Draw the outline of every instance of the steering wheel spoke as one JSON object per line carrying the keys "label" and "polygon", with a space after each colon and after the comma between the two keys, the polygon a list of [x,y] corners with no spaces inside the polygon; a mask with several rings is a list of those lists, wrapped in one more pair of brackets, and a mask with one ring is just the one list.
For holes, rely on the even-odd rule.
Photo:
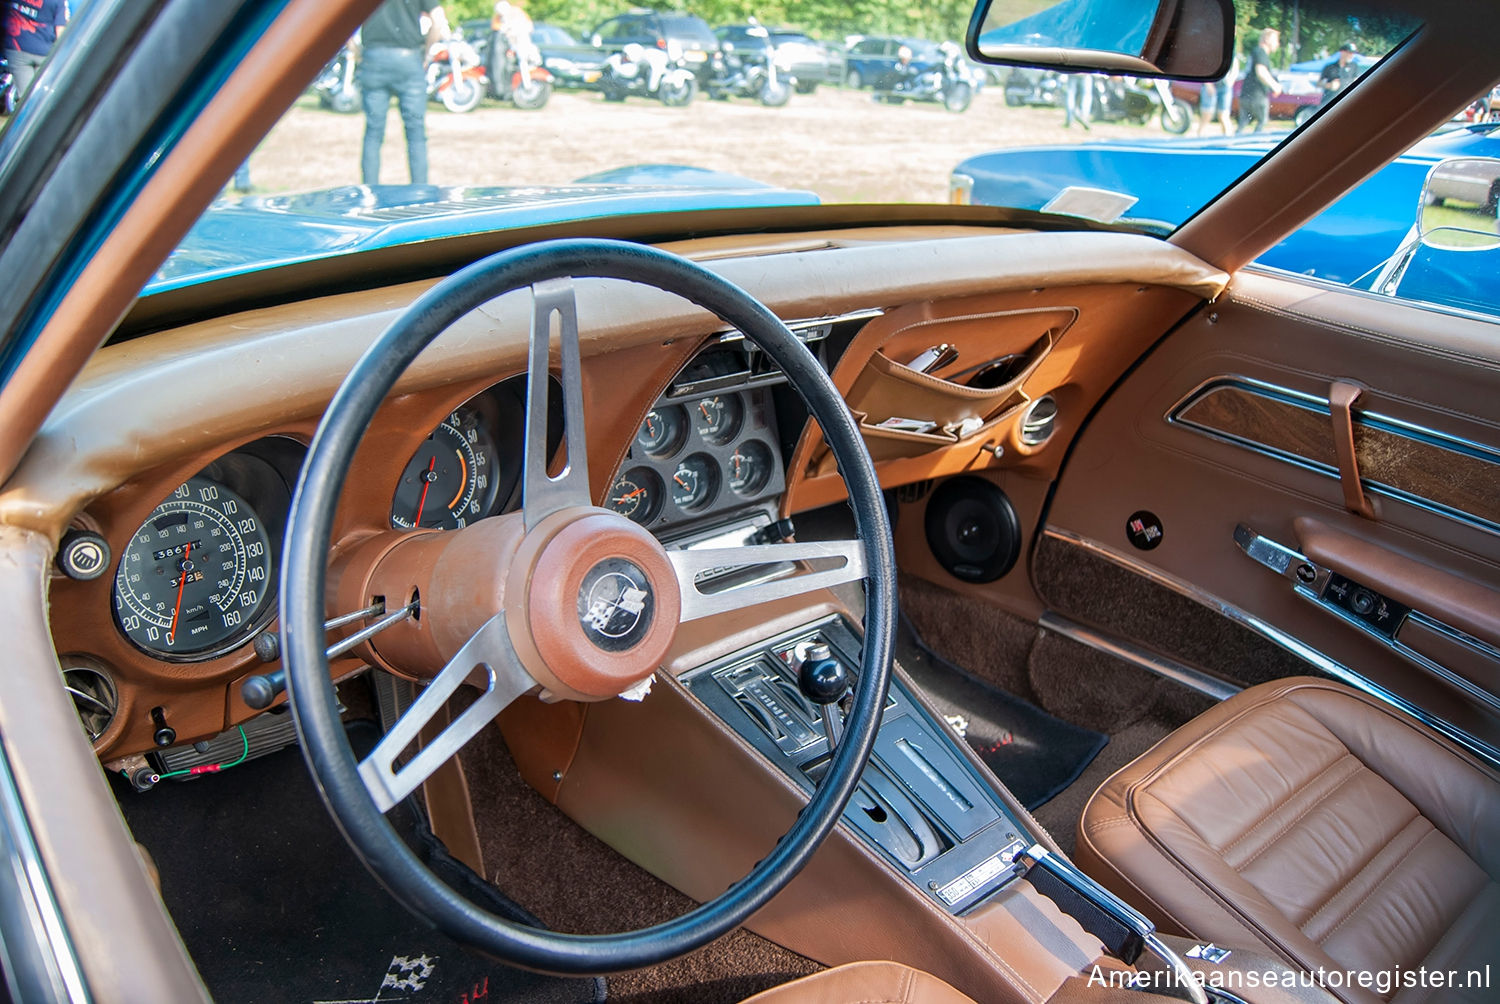
{"label": "steering wheel spoke", "polygon": [[[546,517],[563,509],[591,505],[589,485],[576,300],[571,279],[557,278],[536,282],[532,287],[534,306],[528,358],[528,398],[524,456],[524,488],[523,509],[526,529],[530,529]],[[548,444],[551,344],[554,328],[559,338],[560,372],[567,465],[555,478],[548,473]]]}
{"label": "steering wheel spoke", "polygon": [[[769,602],[865,578],[866,568],[862,544],[856,540],[791,543],[670,551],[667,556],[675,571],[682,598],[680,619],[684,622]],[[734,567],[746,583],[706,592],[698,580],[705,571]],[[789,575],[792,569],[784,567],[798,563],[814,566]],[[757,576],[757,569],[766,573]]]}
{"label": "steering wheel spoke", "polygon": [[[538,686],[522,666],[513,649],[502,612],[489,619],[437,675],[359,766],[359,773],[379,811],[384,814],[422,784],[514,700]],[[477,673],[487,680],[483,694],[435,737],[424,743],[414,756],[398,769],[394,762],[440,712],[459,687]]]}

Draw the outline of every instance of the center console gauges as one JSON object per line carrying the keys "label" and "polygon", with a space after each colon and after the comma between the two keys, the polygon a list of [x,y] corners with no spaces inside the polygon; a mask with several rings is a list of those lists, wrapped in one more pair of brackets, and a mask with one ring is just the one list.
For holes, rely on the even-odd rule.
{"label": "center console gauges", "polygon": [[637,467],[629,470],[612,485],[605,503],[606,507],[642,525],[650,523],[659,511],[664,488],[660,476],[650,467]]}
{"label": "center console gauges", "polygon": [[712,457],[701,453],[687,457],[678,464],[672,474],[669,490],[673,502],[682,510],[689,511],[703,508],[718,492],[717,466]]}
{"label": "center console gauges", "polygon": [[287,441],[266,441],[222,458],[179,486],[153,509],[131,536],[119,559],[113,591],[116,624],[133,645],[154,656],[171,661],[197,661],[213,658],[243,643],[274,615],[278,558],[275,542],[281,539],[290,495],[288,484],[300,461],[300,448]]}
{"label": "center console gauges", "polygon": [[755,504],[770,505],[786,483],[776,446],[777,439],[771,395],[765,388],[717,387],[711,392],[669,393],[648,412],[633,441],[623,472],[616,477],[604,505],[657,532]]}
{"label": "center console gauges", "polygon": [[659,458],[671,456],[680,449],[688,434],[689,424],[686,411],[679,405],[661,405],[648,413],[636,437],[636,444],[648,457]]}
{"label": "center console gauges", "polygon": [[[394,492],[390,514],[391,525],[399,529],[456,529],[505,510],[511,501],[519,481],[524,423],[524,378],[513,378],[485,391],[458,407],[424,440],[402,470]],[[549,451],[554,448],[560,436],[560,414],[549,415]]]}

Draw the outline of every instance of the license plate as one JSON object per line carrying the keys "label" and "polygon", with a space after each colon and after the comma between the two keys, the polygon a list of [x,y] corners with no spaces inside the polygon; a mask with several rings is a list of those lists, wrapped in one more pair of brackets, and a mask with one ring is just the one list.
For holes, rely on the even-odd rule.
{"label": "license plate", "polygon": [[687,61],[693,62],[704,62],[707,58],[707,53],[700,51],[689,51],[685,54]]}
{"label": "license plate", "polygon": [[583,77],[584,83],[595,83],[602,75],[602,71],[596,70],[584,71]]}

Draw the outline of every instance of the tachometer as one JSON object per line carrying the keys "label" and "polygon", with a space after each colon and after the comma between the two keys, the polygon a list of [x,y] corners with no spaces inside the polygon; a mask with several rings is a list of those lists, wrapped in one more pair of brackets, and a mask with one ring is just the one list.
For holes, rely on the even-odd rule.
{"label": "tachometer", "polygon": [[494,508],[501,479],[493,438],[471,408],[461,408],[435,429],[410,460],[403,471],[393,499],[391,521],[394,526],[407,529],[416,527],[454,529],[491,514]]}
{"label": "tachometer", "polygon": [[272,610],[273,587],[271,540],[257,513],[242,496],[209,478],[196,475],[175,490],[172,496],[158,506],[133,535],[120,560],[114,587],[116,616],[120,628],[135,645],[159,657],[208,658],[228,649],[251,633]]}

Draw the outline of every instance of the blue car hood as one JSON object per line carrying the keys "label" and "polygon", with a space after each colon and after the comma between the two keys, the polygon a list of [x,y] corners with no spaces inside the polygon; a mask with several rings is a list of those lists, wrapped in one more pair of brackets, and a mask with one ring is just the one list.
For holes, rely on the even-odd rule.
{"label": "blue car hood", "polygon": [[147,295],[278,266],[455,236],[613,216],[726,209],[818,205],[818,197],[810,192],[775,188],[734,175],[669,165],[648,165],[595,176],[564,186],[454,187],[423,185],[349,186],[304,193],[220,199],[206,211],[142,292]]}

